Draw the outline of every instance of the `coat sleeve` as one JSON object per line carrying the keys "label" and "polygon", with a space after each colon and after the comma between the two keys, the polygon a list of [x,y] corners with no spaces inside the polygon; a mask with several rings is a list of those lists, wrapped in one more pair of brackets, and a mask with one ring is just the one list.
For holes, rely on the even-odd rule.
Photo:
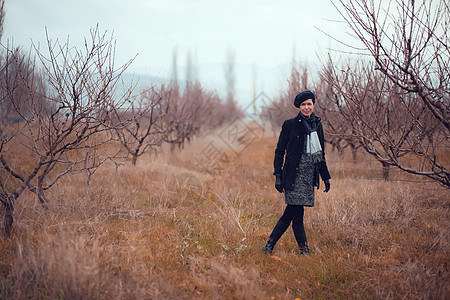
{"label": "coat sleeve", "polygon": [[324,140],[324,136],[322,124],[320,123],[318,127],[318,130],[319,140],[321,144],[322,150],[322,161],[320,162],[319,169],[319,174],[323,181],[331,179],[331,177],[326,163],[325,154],[325,150],[324,146],[325,146]]}
{"label": "coat sleeve", "polygon": [[277,145],[275,150],[274,163],[274,171],[273,175],[281,175],[282,173],[282,168],[286,151],[288,139],[289,137],[289,128],[287,121],[285,121],[282,126]]}

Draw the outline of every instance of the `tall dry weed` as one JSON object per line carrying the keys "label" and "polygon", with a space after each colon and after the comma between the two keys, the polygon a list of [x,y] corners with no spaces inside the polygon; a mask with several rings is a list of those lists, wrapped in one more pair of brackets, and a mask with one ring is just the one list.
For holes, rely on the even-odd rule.
{"label": "tall dry weed", "polygon": [[18,299],[37,298],[41,297],[46,298],[81,299],[94,298],[100,295],[99,277],[100,273],[99,262],[100,251],[96,242],[92,242],[89,236],[74,235],[74,232],[58,230],[54,234],[44,230],[41,236],[30,239],[30,237],[17,241],[14,264],[10,274],[14,280],[14,292],[13,297]]}
{"label": "tall dry weed", "polygon": [[318,226],[320,228],[340,228],[344,229],[354,227],[368,227],[378,224],[391,224],[395,223],[394,226],[403,226],[407,227],[415,219],[418,212],[417,205],[411,197],[411,189],[409,185],[400,185],[397,183],[357,179],[332,180],[332,192],[327,194],[317,192],[317,207],[308,213],[307,217],[311,224]]}
{"label": "tall dry weed", "polygon": [[189,264],[192,277],[192,283],[195,287],[199,297],[203,298],[214,299],[228,298],[233,299],[264,299],[267,297],[262,287],[259,275],[255,268],[248,270],[242,269],[229,263],[220,261],[220,259],[207,259],[200,257],[192,257]]}

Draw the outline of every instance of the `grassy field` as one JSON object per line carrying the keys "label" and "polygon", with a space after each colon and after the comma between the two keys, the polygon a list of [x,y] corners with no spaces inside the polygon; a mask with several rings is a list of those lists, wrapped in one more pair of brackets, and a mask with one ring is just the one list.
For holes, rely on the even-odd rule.
{"label": "grassy field", "polygon": [[[340,161],[337,154],[328,152],[329,168],[332,176],[330,193],[316,192],[316,207],[305,209],[305,226],[311,252],[310,256],[299,256],[296,252],[297,247],[291,228],[279,241],[272,256],[265,256],[260,250],[285,207],[283,196],[275,190],[272,165],[276,136],[268,131],[254,136],[248,144],[224,147],[215,135],[196,139],[182,150],[160,151],[159,156],[143,156],[134,168],[129,161],[117,169],[112,165],[106,165],[97,172],[88,186],[82,174],[67,176],[49,193],[50,207],[46,212],[32,194],[23,194],[17,202],[13,235],[11,239],[0,238],[0,298],[13,299],[309,299],[448,299],[450,292],[448,265],[449,259],[449,191],[434,183],[412,180],[386,182],[367,172],[369,158],[360,153],[357,169],[349,160]],[[209,173],[198,167],[198,157],[205,154],[206,145],[215,145],[226,156],[208,166]]]}

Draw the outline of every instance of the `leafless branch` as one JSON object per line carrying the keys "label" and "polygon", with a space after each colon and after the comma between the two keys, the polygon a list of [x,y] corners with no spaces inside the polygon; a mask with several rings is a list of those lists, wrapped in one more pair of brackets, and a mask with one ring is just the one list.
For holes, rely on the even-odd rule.
{"label": "leafless branch", "polygon": [[15,202],[21,193],[26,189],[34,192],[43,204],[47,203],[44,193],[69,172],[87,172],[89,178],[102,163],[117,156],[121,151],[107,145],[111,142],[110,126],[106,125],[110,118],[109,112],[122,108],[127,102],[130,93],[119,94],[120,77],[126,69],[131,61],[117,69],[114,64],[115,44],[113,38],[101,33],[97,27],[92,29],[90,39],[86,39],[82,50],[69,46],[68,42],[62,44],[58,41],[52,43],[48,36],[48,53],[45,54],[35,47],[37,62],[31,56],[27,59],[17,50],[7,50],[7,55],[0,68],[0,112],[15,115],[0,124],[0,184],[2,199],[9,199],[4,205],[7,210],[8,222],[5,218],[5,233],[10,233],[12,222],[12,213]]}

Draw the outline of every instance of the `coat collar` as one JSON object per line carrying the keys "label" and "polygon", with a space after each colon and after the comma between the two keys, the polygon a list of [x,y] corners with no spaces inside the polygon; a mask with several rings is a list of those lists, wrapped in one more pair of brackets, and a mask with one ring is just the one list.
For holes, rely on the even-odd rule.
{"label": "coat collar", "polygon": [[[302,122],[302,118],[300,116],[301,112],[299,112],[299,114],[293,119],[297,120],[295,121],[300,123]],[[318,125],[321,121],[321,118],[316,115],[315,115],[317,122]]]}

